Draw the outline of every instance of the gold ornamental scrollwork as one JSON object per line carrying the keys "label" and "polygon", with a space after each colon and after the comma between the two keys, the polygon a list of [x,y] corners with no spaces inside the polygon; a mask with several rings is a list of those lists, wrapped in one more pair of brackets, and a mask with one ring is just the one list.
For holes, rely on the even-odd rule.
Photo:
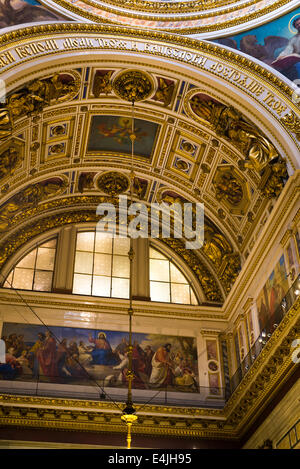
{"label": "gold ornamental scrollwork", "polygon": [[274,146],[253,123],[247,121],[241,113],[231,105],[228,106],[213,99],[205,99],[199,94],[195,93],[190,99],[189,104],[191,111],[199,118],[210,123],[213,129],[218,136],[225,138],[238,148],[245,156],[244,166],[261,173],[269,163],[280,156]]}
{"label": "gold ornamental scrollwork", "polygon": [[296,116],[293,112],[286,114],[282,119],[281,117],[281,121],[291,132],[295,133],[297,140],[300,141],[300,118]]}
{"label": "gold ornamental scrollwork", "polygon": [[15,91],[7,97],[7,102],[6,106],[11,116],[13,121],[24,116],[29,116],[42,111],[45,106],[62,103],[73,99],[78,93],[81,81],[78,72],[72,71],[56,73],[51,77],[33,80],[28,83],[19,90]]}

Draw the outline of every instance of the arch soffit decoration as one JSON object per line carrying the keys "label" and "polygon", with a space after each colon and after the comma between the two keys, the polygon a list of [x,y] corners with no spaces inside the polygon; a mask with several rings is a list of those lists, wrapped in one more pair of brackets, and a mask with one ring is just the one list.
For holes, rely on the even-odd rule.
{"label": "arch soffit decoration", "polygon": [[59,11],[67,17],[71,17],[78,21],[82,19],[96,23],[116,24],[131,27],[139,27],[150,30],[162,30],[168,32],[178,31],[182,34],[194,34],[202,38],[219,37],[225,34],[244,31],[255,25],[265,24],[273,19],[282,15],[298,6],[297,0],[278,0],[272,2],[268,0],[246,0],[237,2],[230,0],[209,1],[205,2],[200,0],[182,1],[177,0],[167,2],[159,1],[104,0],[100,2],[96,0],[72,1],[68,0],[43,0],[41,2],[55,11]]}
{"label": "arch soffit decoration", "polygon": [[[45,55],[44,60],[45,69],[40,74],[40,78],[47,76],[46,69],[52,74],[57,64],[65,54],[66,71],[78,69],[86,59],[80,57],[80,53],[87,49],[91,52],[91,45],[95,44],[95,50],[92,51],[96,55],[89,62],[95,68],[95,60],[101,60],[101,67],[107,70],[108,63],[106,53],[110,50],[114,50],[114,60],[113,65],[116,69],[129,68],[127,51],[127,60],[124,61],[124,50],[131,50],[130,56],[131,64],[137,65],[153,74],[161,74],[165,80],[182,80],[176,84],[181,86],[183,81],[188,79],[187,68],[190,73],[190,90],[185,88],[188,92],[187,96],[193,96],[193,86],[195,92],[209,95],[220,99],[222,87],[226,81],[227,103],[239,108],[244,115],[253,117],[255,111],[257,118],[263,126],[265,133],[287,159],[289,163],[290,174],[297,166],[292,148],[298,145],[298,135],[295,121],[297,109],[290,99],[291,91],[287,85],[252,60],[246,60],[238,54],[227,51],[223,48],[206,43],[171,37],[164,34],[155,33],[155,40],[151,34],[147,34],[145,39],[138,31],[132,36],[119,28],[92,26],[77,26],[75,34],[72,24],[66,26],[71,30],[66,34],[65,27],[61,27],[61,31],[57,31],[60,27],[49,26],[45,27],[41,26],[32,28],[30,32],[26,29],[29,39],[22,39],[22,30],[18,31],[13,34],[2,37],[2,42],[7,40],[7,45],[3,47],[0,57],[12,58],[2,76],[6,80],[8,91],[18,90],[27,82],[29,77],[36,79],[38,75],[37,71],[37,63],[41,64],[41,56]],[[30,184],[45,180],[45,175],[60,179],[61,185],[65,187],[67,176],[62,174],[62,169],[75,168],[74,164],[67,164],[60,166],[61,161],[57,160],[36,173],[28,173]],[[223,142],[224,149],[227,142],[218,136],[213,134],[211,124],[192,114],[190,104],[186,102],[182,104],[182,119],[192,122],[194,128],[203,135],[203,130],[210,133],[210,137],[216,136],[215,140]],[[191,186],[188,192],[183,190],[185,180],[179,176],[177,187],[170,185],[170,176],[167,184],[162,180],[167,189],[175,191],[187,200],[199,201],[199,197],[195,196],[195,186]],[[18,177],[11,185],[3,194],[3,204],[25,187],[24,176],[20,177],[20,172]],[[229,230],[225,221],[220,224],[220,219],[213,210],[208,210],[214,223],[221,227],[221,233],[225,231],[227,236],[236,251],[237,241],[231,234],[234,229],[232,224]],[[208,299],[220,301],[222,288],[218,279],[221,271],[217,269],[217,275],[213,274],[213,290],[218,292],[214,298],[208,296],[211,289],[207,284],[205,293]],[[46,51],[26,57],[26,53],[34,42],[51,47],[51,43],[54,50]],[[21,119],[16,124],[18,132],[22,132],[23,124],[27,122],[27,128],[32,129],[38,121],[38,115]],[[137,110],[143,115],[143,105],[147,112],[152,109],[152,116],[159,117],[162,113],[156,103],[145,103]],[[181,246],[176,246],[182,256],[197,275],[195,260],[191,254],[183,253]],[[115,97],[108,99],[106,94],[97,101],[108,107],[114,106],[120,109],[120,104],[117,104]],[[172,106],[163,106],[163,114],[167,114],[167,119],[176,119],[174,97]],[[78,41],[71,46],[65,42],[69,37],[72,42],[72,33],[78,38],[80,32],[85,38],[82,43],[82,47],[77,48]],[[202,267],[202,277],[205,268],[207,280],[211,277],[211,270],[212,264],[208,255]],[[279,129],[283,130],[286,145],[285,152],[276,137],[275,131]],[[238,272],[236,268],[235,276],[232,272],[230,282],[224,283],[224,278],[220,279],[227,294]],[[55,103],[53,115],[59,116],[64,105]],[[87,167],[91,170],[99,170],[99,164],[91,160]],[[117,166],[121,166],[125,172],[129,169],[127,157],[127,169],[123,159],[117,160]],[[166,76],[166,61],[173,72]],[[231,73],[235,78],[239,73],[239,79],[231,81],[227,78]],[[152,174],[152,180],[159,179],[162,175]],[[114,47],[121,41],[121,52]],[[171,58],[171,54],[180,55],[181,59]],[[79,164],[76,169],[85,169],[85,164]],[[284,119],[288,122],[294,119],[294,127],[286,123]],[[278,101],[282,113],[278,113],[278,106],[273,107]],[[46,209],[51,212],[50,204],[44,203]],[[36,150],[31,145],[31,159]],[[97,40],[100,30],[104,39]],[[141,166],[134,168],[142,175]],[[83,84],[81,83],[80,93],[83,93]],[[221,209],[225,212],[226,207],[224,203]],[[105,46],[104,40],[106,36],[108,42]],[[48,118],[51,113],[47,106]],[[14,39],[18,39],[17,44],[13,44]],[[158,169],[158,160],[154,169]],[[69,203],[71,200],[71,193],[69,192]],[[44,32],[43,38],[38,34]],[[19,143],[23,141],[16,136]],[[294,117],[286,119],[286,115]],[[238,175],[238,167],[234,168]],[[213,86],[210,82],[214,77]],[[251,95],[251,90],[257,91]],[[83,104],[81,99],[77,104]],[[250,110],[246,111],[246,104]],[[104,164],[101,169],[106,169]],[[72,104],[77,103],[73,99]],[[239,253],[243,250],[239,247]],[[125,111],[126,105],[122,106]],[[165,44],[161,45],[163,39]],[[52,29],[52,34],[48,32]],[[50,39],[55,42],[50,43]],[[169,43],[173,41],[173,46]],[[37,51],[37,47],[32,49]],[[270,95],[272,89],[272,99]],[[235,155],[239,154],[235,150]],[[186,163],[189,158],[185,158]],[[231,169],[235,165],[230,165]],[[96,46],[96,40],[99,47]],[[185,69],[183,73],[183,64]]]}

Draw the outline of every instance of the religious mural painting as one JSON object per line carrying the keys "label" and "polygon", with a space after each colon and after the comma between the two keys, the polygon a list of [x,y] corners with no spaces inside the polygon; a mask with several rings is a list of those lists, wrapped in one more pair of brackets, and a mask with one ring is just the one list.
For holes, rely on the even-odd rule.
{"label": "religious mural painting", "polygon": [[278,323],[282,314],[281,308],[281,304],[289,288],[285,264],[284,255],[282,255],[273,270],[257,298],[258,318],[259,320],[260,330],[264,330],[268,333],[273,331],[274,324]]}
{"label": "religious mural painting", "polygon": [[[89,139],[87,148],[88,152],[96,152],[123,153],[131,155],[131,143],[130,136],[132,132],[132,121],[130,117],[124,117],[108,115],[98,115],[92,117]],[[136,137],[135,144],[135,156],[138,156],[150,159],[153,153],[159,129],[159,125],[155,123],[139,119],[135,119],[135,133]]]}
{"label": "religious mural painting", "polygon": [[[0,366],[0,378],[7,380],[34,381],[67,384],[86,385],[95,380],[104,387],[112,387],[127,388],[126,372],[128,371],[128,332],[98,330],[64,327],[55,327],[47,328],[43,326],[12,323],[4,323],[2,331],[2,338],[6,344],[6,364]],[[165,389],[169,391],[188,392],[198,392],[199,384],[196,341],[190,337],[166,336],[154,334],[133,333],[133,354],[132,365],[134,374],[133,389]]]}
{"label": "religious mural painting", "polygon": [[20,24],[37,22],[41,22],[48,21],[46,22],[57,21],[63,21],[66,19],[64,17],[55,13],[41,5],[38,1],[34,0],[0,0],[0,28],[5,28]]}
{"label": "religious mural painting", "polygon": [[275,20],[266,24],[231,37],[219,38],[216,42],[241,51],[257,59],[274,68],[291,80],[300,79],[300,8],[293,11]]}
{"label": "religious mural painting", "polygon": [[294,262],[292,246],[291,242],[290,242],[287,247],[287,256],[289,268],[292,268],[293,264],[294,266]]}

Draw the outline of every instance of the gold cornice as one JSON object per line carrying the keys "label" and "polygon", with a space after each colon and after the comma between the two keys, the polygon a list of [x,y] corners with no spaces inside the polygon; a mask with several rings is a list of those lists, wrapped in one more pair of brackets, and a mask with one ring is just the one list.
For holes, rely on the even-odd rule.
{"label": "gold cornice", "polygon": [[[118,6],[119,7],[124,5],[124,8],[136,11],[151,11],[156,13],[160,13],[165,11],[167,13],[175,13],[177,12],[182,13],[182,11],[188,11],[188,13],[195,12],[200,10],[205,10],[214,9],[229,5],[236,2],[236,0],[217,0],[217,2],[213,0],[207,0],[204,2],[201,0],[194,0],[182,2],[180,1],[171,1],[166,4],[162,1],[151,1],[136,0],[131,3],[126,0],[105,0],[105,3]],[[248,0],[240,5],[236,5],[236,9],[238,9],[257,3],[262,0]],[[104,8],[105,5],[102,4]]]}
{"label": "gold cornice", "polygon": [[293,224],[296,225],[297,225],[300,220],[300,209],[298,209],[296,214],[292,221]]}
{"label": "gold cornice", "polygon": [[201,329],[200,331],[201,335],[205,337],[212,336],[216,338],[217,338],[222,331],[219,329],[220,330],[206,329]]}
{"label": "gold cornice", "polygon": [[250,297],[249,297],[244,304],[242,308],[245,313],[249,310],[252,305],[254,301],[254,299]]}
{"label": "gold cornice", "polygon": [[[0,38],[0,45],[1,47],[14,43],[19,46],[23,40],[27,43],[29,36],[31,41],[36,37],[42,39],[43,35],[75,33],[75,34],[84,33],[118,34],[129,37],[139,37],[142,39],[151,39],[168,43],[176,44],[200,51],[201,50],[212,55],[212,57],[224,59],[238,66],[242,66],[246,70],[252,71],[258,74],[268,82],[279,89],[288,98],[292,97],[294,90],[274,74],[257,63],[256,63],[235,51],[226,49],[216,44],[211,43],[163,32],[143,30],[118,26],[99,24],[81,24],[67,23],[61,24],[54,24],[40,25],[22,28],[2,34]],[[297,109],[291,99],[291,105],[297,113]]]}
{"label": "gold cornice", "polygon": [[280,241],[281,246],[284,247],[289,239],[291,238],[292,234],[292,230],[290,229],[288,229],[285,233]]}
{"label": "gold cornice", "polygon": [[[22,296],[30,306],[49,307],[50,305],[52,309],[71,309],[74,311],[82,311],[83,309],[88,312],[102,313],[124,315],[128,315],[128,308],[120,305],[111,306],[113,304],[100,304],[96,303],[92,304],[86,304],[86,298],[84,299],[85,303],[83,308],[77,297],[77,302],[59,300],[55,301],[53,297],[54,294],[50,294],[47,300],[42,293],[37,292],[33,297],[22,291]],[[176,306],[172,311],[172,304],[168,309],[163,309],[160,307],[158,311],[152,306],[150,309],[149,304],[144,308],[137,306],[134,307],[135,316],[155,316],[160,317],[187,318],[195,320],[207,319],[223,321],[222,311],[220,306],[220,314],[210,314],[203,311],[199,311],[199,306],[189,306],[188,310],[185,306],[185,312],[181,312],[176,309]],[[24,300],[18,297],[13,293],[9,295],[10,290],[0,289],[0,304],[24,305]],[[212,305],[203,307],[206,311],[210,308],[217,308]],[[73,299],[72,295],[69,296]]]}
{"label": "gold cornice", "polygon": [[[122,402],[115,401],[117,403],[103,401],[83,400],[75,399],[55,398],[17,395],[11,394],[0,394],[0,405],[9,407],[16,405],[20,407],[25,406],[37,409],[59,409],[84,411],[85,410],[99,413],[103,412],[107,414],[116,415],[116,411],[122,413]],[[151,416],[156,417],[160,414],[171,417],[174,416],[181,416],[213,418],[222,420],[223,416],[222,410],[218,409],[187,407],[175,407],[167,405],[135,404],[135,408],[137,413],[142,416]]]}

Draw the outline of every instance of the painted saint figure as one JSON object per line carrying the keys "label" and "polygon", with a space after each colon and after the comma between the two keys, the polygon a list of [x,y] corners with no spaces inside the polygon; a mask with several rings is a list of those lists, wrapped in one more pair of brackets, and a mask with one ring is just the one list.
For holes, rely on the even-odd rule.
{"label": "painted saint figure", "polygon": [[173,380],[173,372],[172,370],[173,366],[169,359],[169,354],[171,349],[171,345],[172,344],[168,343],[163,346],[159,347],[155,353],[152,359],[152,372],[150,377],[149,384],[154,387],[160,387],[164,386],[171,385]]}
{"label": "painted saint figure", "polygon": [[112,349],[109,343],[106,338],[106,334],[104,332],[100,332],[97,339],[94,339],[90,334],[89,338],[89,342],[94,343],[95,345],[94,349],[91,353],[93,361],[92,360],[92,365],[98,364],[99,365],[116,365],[118,362],[112,351]]}
{"label": "painted saint figure", "polygon": [[56,342],[51,332],[47,330],[45,335],[45,339],[41,346],[37,351],[37,357],[41,368],[44,375],[51,378],[53,380],[58,377],[57,363],[57,359]]}

